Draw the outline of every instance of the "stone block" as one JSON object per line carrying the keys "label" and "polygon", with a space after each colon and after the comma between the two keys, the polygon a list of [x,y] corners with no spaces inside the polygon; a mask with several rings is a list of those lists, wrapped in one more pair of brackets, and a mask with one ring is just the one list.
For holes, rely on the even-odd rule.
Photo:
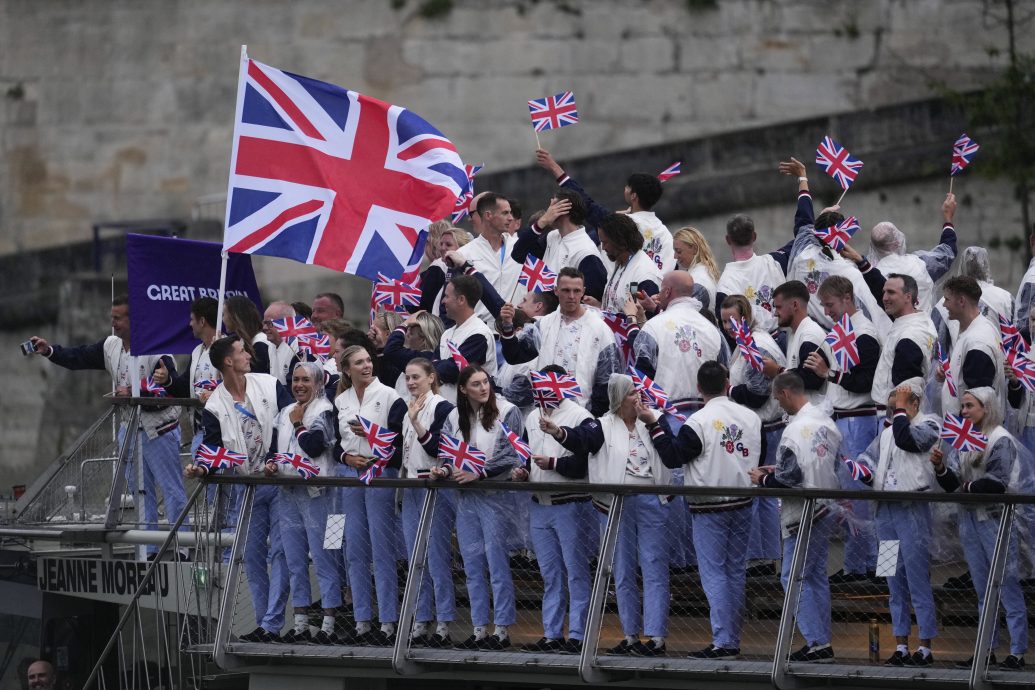
{"label": "stone block", "polygon": [[639,74],[647,74],[673,72],[676,68],[676,51],[674,39],[662,36],[634,38],[622,40],[620,44],[619,69],[624,72]]}
{"label": "stone block", "polygon": [[679,37],[678,50],[679,57],[678,68],[679,72],[692,74],[702,71],[713,72],[721,70],[736,69],[741,65],[741,60],[738,42],[725,38],[687,35]]}

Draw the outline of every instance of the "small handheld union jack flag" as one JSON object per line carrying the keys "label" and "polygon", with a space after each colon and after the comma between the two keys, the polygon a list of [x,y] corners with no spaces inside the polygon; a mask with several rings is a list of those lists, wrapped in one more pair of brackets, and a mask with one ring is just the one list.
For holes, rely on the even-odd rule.
{"label": "small handheld union jack flag", "polygon": [[523,460],[527,461],[531,459],[532,453],[530,446],[515,432],[510,429],[506,424],[501,421],[501,427],[507,437],[508,441],[515,449]]}
{"label": "small handheld union jack flag", "polygon": [[537,133],[542,131],[575,124],[579,121],[574,95],[570,90],[556,95],[528,101],[529,110],[533,127]]}
{"label": "small handheld union jack flag", "polygon": [[1017,355],[1012,358],[1008,358],[1007,365],[1012,371],[1020,383],[1029,391],[1035,392],[1035,362],[1022,355]]}
{"label": "small handheld union jack flag", "polygon": [[863,463],[846,458],[842,456],[842,460],[850,473],[851,477],[855,480],[864,482],[869,481],[872,477],[872,473],[868,467]]}
{"label": "small handheld union jack flag", "polygon": [[644,373],[631,365],[628,370],[634,385],[640,393],[641,399],[645,405],[659,409],[685,421],[685,416],[681,415],[675,408],[669,404],[668,395],[656,382]]}
{"label": "small handheld union jack flag", "polygon": [[320,474],[319,466],[315,464],[309,459],[299,454],[282,453],[278,453],[273,456],[274,463],[292,466],[303,479],[309,479]]}
{"label": "small handheld union jack flag", "polygon": [[487,459],[483,452],[458,438],[442,433],[440,439],[438,457],[444,462],[459,470],[475,473],[481,476],[485,476],[485,467]]}
{"label": "small handheld union jack flag", "polygon": [[849,152],[827,135],[819,145],[816,156],[816,161],[845,191],[851,186],[863,166],[863,162],[851,156]]}
{"label": "small handheld union jack flag", "polygon": [[681,173],[681,161],[677,161],[657,175],[659,182],[665,182]]}
{"label": "small handheld union jack flag", "polygon": [[979,149],[979,145],[969,138],[969,136],[964,132],[956,141],[953,146],[953,152],[950,175],[954,176],[961,172],[966,166],[970,164],[973,157]]}
{"label": "small handheld union jack flag", "polygon": [[528,254],[522,267],[518,280],[521,285],[526,287],[529,292],[548,292],[555,290],[557,279],[557,274],[550,270],[543,260]]}
{"label": "small handheld union jack flag", "polygon": [[158,397],[163,397],[167,396],[167,392],[166,388],[155,383],[152,377],[141,378],[140,389],[142,393],[146,392]]}
{"label": "small handheld union jack flag", "polygon": [[461,370],[469,366],[469,362],[453,341],[447,340],[446,342],[447,348],[458,369]]}
{"label": "small handheld union jack flag", "polygon": [[405,311],[407,306],[419,306],[422,294],[419,287],[388,278],[379,272],[378,280],[374,285],[374,293],[373,300],[374,304],[388,307],[392,309]]}
{"label": "small handheld union jack flag", "polygon": [[298,339],[298,350],[300,354],[308,354],[321,360],[325,359],[331,355],[333,348],[331,341],[330,336],[326,334],[312,336],[300,336]]}
{"label": "small handheld union jack flag", "polygon": [[633,353],[631,344],[629,342],[629,336],[636,325],[627,323],[625,315],[602,311],[601,316],[604,321],[615,335],[616,342],[623,356],[625,365],[629,365],[633,363]]}
{"label": "small handheld union jack flag", "polygon": [[475,176],[482,170],[484,166],[480,164],[472,165],[465,165],[465,170],[468,180],[468,184],[464,193],[459,196],[451,216],[451,221],[454,226],[471,213],[470,207],[474,196],[474,186],[473,181]]}
{"label": "small handheld union jack flag", "polygon": [[831,331],[823,341],[828,344],[841,371],[848,371],[861,361],[855,329],[847,312],[833,327]]}
{"label": "small handheld union jack flag", "polygon": [[192,387],[211,392],[215,390],[221,382],[215,379],[203,379],[205,380],[200,380],[194,383]]}
{"label": "small handheld union jack flag", "polygon": [[960,416],[946,414],[943,421],[943,426],[940,437],[949,442],[951,446],[962,452],[977,452],[984,451],[987,447],[988,439],[985,435],[978,431],[971,421]]}
{"label": "small handheld union jack flag", "polygon": [[859,225],[856,218],[853,216],[844,219],[842,222],[822,229],[814,229],[814,234],[824,243],[834,251],[840,251],[850,241],[852,237],[859,229]]}
{"label": "small handheld union jack flag", "polygon": [[374,460],[360,476],[360,480],[366,485],[370,485],[373,479],[377,478],[382,476],[384,470],[388,464],[388,460],[383,458],[378,458]]}
{"label": "small handheld union jack flag", "polygon": [[295,342],[297,338],[305,336],[305,337],[316,336],[318,333],[316,328],[309,320],[302,316],[295,316],[272,320],[271,324],[283,340],[290,344]]}
{"label": "small handheld union jack flag", "polygon": [[391,431],[359,415],[359,421],[372,452],[378,457],[384,459],[389,459],[392,455],[394,451],[393,444],[398,436],[396,432]]}
{"label": "small handheld union jack flag", "polygon": [[731,316],[730,321],[732,328],[732,332],[739,351],[750,366],[755,370],[760,372],[763,371],[764,365],[763,355],[755,344],[751,330],[746,318],[742,318],[739,324],[735,318]]}
{"label": "small handheld union jack flag", "polygon": [[1027,353],[1028,348],[1017,326],[1009,318],[1002,314],[999,314],[999,322],[1001,338],[1001,346],[1008,359],[1016,355],[1022,355]]}
{"label": "small handheld union jack flag", "polygon": [[571,375],[552,372],[530,371],[528,375],[531,382],[533,398],[542,409],[556,409],[564,399],[578,400],[582,392],[575,378]]}
{"label": "small handheld union jack flag", "polygon": [[220,446],[203,445],[199,446],[195,454],[194,461],[196,465],[205,467],[211,470],[228,469],[244,464],[248,459],[247,454],[232,451]]}
{"label": "small handheld union jack flag", "polygon": [[940,342],[936,342],[935,350],[935,354],[942,371],[951,396],[957,397],[957,390],[951,370],[950,360],[948,354],[944,351]]}

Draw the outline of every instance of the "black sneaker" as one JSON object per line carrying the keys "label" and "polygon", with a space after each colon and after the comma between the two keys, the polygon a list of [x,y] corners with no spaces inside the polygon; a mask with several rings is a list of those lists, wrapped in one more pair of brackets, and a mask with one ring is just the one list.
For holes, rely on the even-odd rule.
{"label": "black sneaker", "polygon": [[[959,669],[970,669],[975,661],[973,656],[968,659],[968,660],[954,663],[954,666]],[[995,654],[991,653],[988,658],[987,662],[989,666],[996,665],[997,661]]]}
{"label": "black sneaker", "polygon": [[285,635],[281,637],[280,642],[287,644],[306,644],[312,642],[313,637],[308,627],[299,632],[294,629],[289,630]]}
{"label": "black sneaker", "polygon": [[471,635],[465,640],[455,645],[455,648],[463,650],[475,650],[479,648],[477,644],[481,641],[473,635]]}
{"label": "black sneaker", "polygon": [[393,646],[395,642],[395,633],[390,635],[379,629],[371,629],[370,631],[358,636],[358,644],[366,646]]}
{"label": "black sneaker", "polygon": [[1023,656],[1018,656],[1010,653],[999,666],[1000,669],[1014,671],[1019,671],[1024,669],[1025,663]]}
{"label": "black sneaker", "polygon": [[238,639],[243,642],[260,643],[271,643],[279,639],[278,636],[266,630],[260,626],[251,632],[241,636]]}
{"label": "black sneaker", "polygon": [[409,647],[428,647],[430,638],[427,634],[413,635],[411,634],[409,641]]}
{"label": "black sneaker", "polygon": [[511,642],[508,636],[500,637],[494,634],[486,637],[476,643],[479,650],[498,651],[505,649],[511,646]]}
{"label": "black sneaker", "polygon": [[805,660],[810,663],[816,663],[821,664],[834,663],[835,659],[834,651],[831,644],[813,646],[809,651]]}
{"label": "black sneaker", "polygon": [[925,655],[919,650],[918,650],[912,654],[908,656],[903,665],[907,666],[918,667],[931,666],[934,662],[933,652]]}
{"label": "black sneaker", "polygon": [[737,658],[740,654],[739,648],[721,648],[711,645],[697,652],[693,652],[688,656],[691,658],[712,660],[733,659]]}
{"label": "black sneaker", "polygon": [[562,651],[565,645],[564,639],[554,639],[543,637],[536,642],[522,645],[519,650],[523,652],[540,653],[558,653]]}
{"label": "black sneaker", "polygon": [[347,641],[333,631],[329,633],[321,629],[312,636],[311,643],[317,645],[345,645],[354,644],[354,640],[349,640]]}
{"label": "black sneaker", "polygon": [[443,635],[436,633],[427,638],[427,647],[432,648],[453,648],[453,643],[451,639],[448,635]]}
{"label": "black sneaker", "polygon": [[862,582],[869,580],[867,573],[848,573],[843,568],[829,577],[828,580],[830,585],[839,585]]}
{"label": "black sneaker", "polygon": [[972,578],[969,572],[965,572],[958,576],[948,578],[942,586],[943,589],[958,590],[972,590],[974,585]]}
{"label": "black sneaker", "polygon": [[605,652],[609,655],[626,655],[630,654],[630,651],[634,644],[639,644],[639,640],[635,643],[629,643],[627,639],[623,639],[615,646]]}
{"label": "black sneaker", "polygon": [[897,650],[885,661],[884,665],[887,666],[901,667],[907,665],[905,660],[912,658],[909,654]]}
{"label": "black sneaker", "polygon": [[806,644],[797,651],[790,654],[788,658],[788,662],[806,662],[808,659],[808,655],[811,649],[810,645]]}
{"label": "black sneaker", "polygon": [[583,641],[578,639],[570,638],[565,641],[559,653],[565,654],[580,655],[582,651]]}
{"label": "black sneaker", "polygon": [[630,646],[629,651],[631,655],[645,657],[662,656],[666,654],[666,646],[664,642],[658,644],[652,638],[645,643],[638,642]]}

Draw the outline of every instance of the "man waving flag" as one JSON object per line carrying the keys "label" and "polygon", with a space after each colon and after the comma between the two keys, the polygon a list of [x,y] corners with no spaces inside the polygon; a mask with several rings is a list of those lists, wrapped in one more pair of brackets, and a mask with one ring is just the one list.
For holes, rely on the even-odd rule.
{"label": "man waving flag", "polygon": [[283,257],[377,280],[379,271],[389,278],[399,278],[422,252],[429,224],[447,216],[470,182],[454,145],[439,130],[409,110],[327,83],[276,69],[242,56],[229,183],[224,249],[231,252]]}

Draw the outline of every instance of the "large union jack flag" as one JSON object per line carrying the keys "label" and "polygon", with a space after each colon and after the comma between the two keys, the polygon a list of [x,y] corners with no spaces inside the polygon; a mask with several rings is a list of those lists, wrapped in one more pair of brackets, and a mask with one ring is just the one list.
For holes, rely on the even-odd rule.
{"label": "large union jack flag", "polygon": [[229,469],[244,464],[248,459],[247,454],[232,451],[220,446],[212,446],[203,444],[198,447],[195,453],[194,461],[196,465],[203,466],[211,470]]}
{"label": "large union jack flag", "polygon": [[330,356],[333,350],[333,346],[329,334],[319,334],[310,336],[299,336],[297,341],[298,347],[298,351],[300,355],[308,355],[323,360]]}
{"label": "large union jack flag", "polygon": [[751,368],[759,372],[763,371],[764,365],[763,355],[755,344],[750,326],[746,318],[742,318],[739,323],[733,316],[730,317],[731,331],[739,351]]}
{"label": "large union jack flag", "polygon": [[273,456],[274,463],[292,466],[303,479],[309,479],[320,474],[320,470],[318,466],[309,459],[300,454],[282,453],[278,453]]}
{"label": "large union jack flag", "polygon": [[628,371],[634,385],[639,392],[642,402],[647,406],[659,409],[680,419],[685,420],[685,416],[679,413],[674,406],[669,404],[668,395],[661,386],[643,372],[630,365]]}
{"label": "large union jack flag", "polygon": [[422,254],[429,224],[448,215],[469,183],[455,146],[437,129],[412,112],[341,87],[290,73],[243,57],[240,74],[228,196],[224,250],[283,257],[373,279],[381,272],[395,279]]}
{"label": "large union jack flag", "polygon": [[465,192],[458,197],[451,216],[451,221],[454,226],[471,213],[471,206],[474,196],[474,177],[485,167],[481,164],[474,165],[466,165],[465,170],[468,182]]}
{"label": "large union jack flag", "polygon": [[543,260],[528,254],[520,272],[518,280],[521,285],[527,288],[528,292],[549,292],[555,289],[558,275],[548,267]]}
{"label": "large union jack flag", "polygon": [[979,452],[986,449],[988,442],[988,438],[976,429],[971,421],[960,416],[946,414],[943,421],[943,425],[940,438],[949,442],[951,446],[962,452]]}
{"label": "large union jack flag", "polygon": [[633,350],[629,338],[633,330],[639,328],[634,324],[628,323],[624,315],[611,312],[602,311],[601,316],[613,333],[615,337],[617,345],[623,356],[625,365],[629,365],[633,363]]}
{"label": "large union jack flag", "polygon": [[501,421],[501,430],[505,433],[509,443],[512,445],[522,459],[526,461],[530,460],[532,456],[532,452],[530,446],[521,437],[521,436],[509,428],[506,424]]}
{"label": "large union jack flag", "polygon": [[390,459],[394,451],[393,444],[399,434],[383,427],[359,415],[358,418],[366,439],[374,455],[383,459]]}
{"label": "large union jack flag", "polygon": [[657,177],[660,182],[665,182],[670,179],[681,174],[681,161],[678,161],[659,173]]}
{"label": "large union jack flag", "polygon": [[272,325],[283,340],[290,344],[300,337],[307,337],[316,336],[318,333],[315,327],[308,319],[303,316],[294,316],[272,320]]}
{"label": "large union jack flag", "polygon": [[863,162],[851,156],[849,152],[827,135],[819,145],[816,154],[816,161],[845,191],[849,188],[863,166]]}
{"label": "large union jack flag", "polygon": [[543,409],[553,409],[558,407],[564,398],[569,398],[577,401],[582,395],[581,389],[573,376],[566,374],[558,374],[554,372],[533,371],[528,373],[531,384],[533,399]]}
{"label": "large union jack flag", "polygon": [[966,166],[970,164],[973,157],[979,149],[979,145],[969,138],[969,136],[964,132],[956,141],[953,146],[953,152],[950,175],[954,176],[961,172]]}
{"label": "large union jack flag", "polygon": [[487,460],[486,456],[482,451],[455,437],[442,433],[440,439],[438,456],[444,463],[448,463],[457,469],[474,473],[485,477],[485,467]]}
{"label": "large union jack flag", "polygon": [[824,342],[828,344],[835,359],[841,371],[847,372],[861,361],[855,329],[847,312],[833,327],[831,331],[825,338]]}
{"label": "large union jack flag", "polygon": [[572,125],[578,123],[578,116],[574,94],[570,90],[556,95],[528,101],[532,124],[536,132]]}
{"label": "large union jack flag", "polygon": [[943,349],[940,340],[935,344],[935,355],[941,368],[950,396],[957,397],[957,390],[952,373],[949,355]]}
{"label": "large union jack flag", "polygon": [[814,229],[814,234],[824,243],[834,251],[840,251],[851,239],[854,234],[858,231],[860,227],[855,216],[850,216],[839,223],[822,229]]}

